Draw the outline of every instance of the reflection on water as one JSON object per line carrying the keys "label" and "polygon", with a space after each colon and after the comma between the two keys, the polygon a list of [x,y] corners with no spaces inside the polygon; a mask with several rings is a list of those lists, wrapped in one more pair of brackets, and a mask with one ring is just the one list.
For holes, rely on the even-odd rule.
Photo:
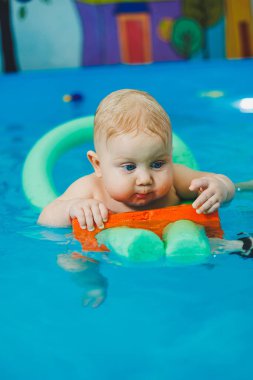
{"label": "reflection on water", "polygon": [[71,278],[77,285],[83,289],[83,306],[89,306],[95,308],[99,306],[103,303],[106,298],[107,294],[107,287],[108,283],[106,278],[99,272],[99,262],[93,259],[89,259],[89,258],[82,255],[77,255],[73,254],[59,254],[57,257],[57,264],[66,271],[70,273]]}
{"label": "reflection on water", "polygon": [[[185,265],[173,262],[173,266],[169,259],[163,258],[151,263],[135,263],[128,260],[115,252],[82,252],[80,243],[74,238],[70,228],[49,228],[36,225],[28,225],[24,228],[24,222],[31,222],[29,213],[24,212],[24,215],[17,218],[19,223],[23,224],[23,228],[18,231],[19,234],[29,239],[50,243],[50,249],[54,247],[53,252],[55,259],[55,263],[62,269],[69,274],[69,279],[82,289],[82,305],[96,308],[102,305],[108,295],[108,285],[110,282],[110,278],[104,275],[103,271],[104,265],[108,265],[119,266],[127,268],[133,268],[141,270],[170,267],[185,267]],[[236,235],[233,240],[221,239],[210,239],[212,254],[206,261],[198,266],[209,269],[214,269],[221,256],[233,253],[241,254],[244,243],[240,239],[242,235]],[[101,263],[104,263],[101,273]],[[196,266],[193,262],[192,266]],[[249,236],[247,234],[242,236]]]}

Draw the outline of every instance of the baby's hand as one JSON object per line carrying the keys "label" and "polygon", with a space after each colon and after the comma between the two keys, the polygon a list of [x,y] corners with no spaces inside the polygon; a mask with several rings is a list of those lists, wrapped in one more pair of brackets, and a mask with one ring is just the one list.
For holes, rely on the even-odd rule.
{"label": "baby's hand", "polygon": [[198,214],[202,213],[207,214],[211,213],[217,210],[223,202],[227,200],[228,194],[228,189],[223,181],[218,178],[214,176],[213,177],[203,177],[192,180],[189,190],[198,192],[201,194],[197,198],[192,205],[196,210]]}
{"label": "baby's hand", "polygon": [[88,231],[93,231],[95,228],[95,224],[98,228],[102,229],[104,228],[104,224],[108,219],[108,211],[106,207],[105,207],[103,203],[95,199],[79,199],[72,203],[69,209],[69,214],[71,218],[77,218],[81,228],[84,229],[88,228]]}
{"label": "baby's hand", "polygon": [[87,307],[88,306],[95,308],[99,307],[104,301],[106,297],[106,289],[102,288],[96,288],[89,290],[84,294],[83,299],[83,306]]}

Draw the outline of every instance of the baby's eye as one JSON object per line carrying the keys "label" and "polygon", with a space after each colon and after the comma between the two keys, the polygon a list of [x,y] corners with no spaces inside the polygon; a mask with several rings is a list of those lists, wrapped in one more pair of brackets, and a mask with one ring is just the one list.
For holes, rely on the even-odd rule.
{"label": "baby's eye", "polygon": [[123,170],[125,170],[129,172],[134,170],[136,167],[136,165],[134,164],[126,164],[121,166],[125,169]]}
{"label": "baby's eye", "polygon": [[166,163],[163,161],[156,161],[151,164],[151,168],[155,169],[159,169]]}

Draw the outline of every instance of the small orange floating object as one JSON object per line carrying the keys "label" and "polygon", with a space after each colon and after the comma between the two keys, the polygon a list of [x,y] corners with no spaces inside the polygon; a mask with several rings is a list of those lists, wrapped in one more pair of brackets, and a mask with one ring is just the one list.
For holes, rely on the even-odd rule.
{"label": "small orange floating object", "polygon": [[[109,220],[105,225],[105,229],[116,227],[126,227],[143,229],[151,231],[162,238],[163,229],[170,223],[180,220],[189,220],[205,227],[205,230],[208,237],[223,238],[223,231],[221,227],[219,216],[217,211],[211,214],[197,214],[191,204],[183,204],[183,205],[168,207],[159,209],[112,214],[109,215]],[[72,224],[74,236],[82,245],[83,251],[103,252],[109,250],[104,246],[99,246],[95,237],[101,230],[97,228],[93,231],[82,230],[77,219],[73,219]]]}

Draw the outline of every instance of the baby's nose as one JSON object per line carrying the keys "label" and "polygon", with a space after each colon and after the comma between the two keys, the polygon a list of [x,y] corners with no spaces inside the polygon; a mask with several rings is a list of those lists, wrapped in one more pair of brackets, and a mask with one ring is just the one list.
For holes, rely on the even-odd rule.
{"label": "baby's nose", "polygon": [[147,185],[145,186],[152,184],[152,178],[149,172],[147,171],[140,171],[138,174],[138,175],[136,179],[136,184],[139,186],[143,185],[141,186]]}

